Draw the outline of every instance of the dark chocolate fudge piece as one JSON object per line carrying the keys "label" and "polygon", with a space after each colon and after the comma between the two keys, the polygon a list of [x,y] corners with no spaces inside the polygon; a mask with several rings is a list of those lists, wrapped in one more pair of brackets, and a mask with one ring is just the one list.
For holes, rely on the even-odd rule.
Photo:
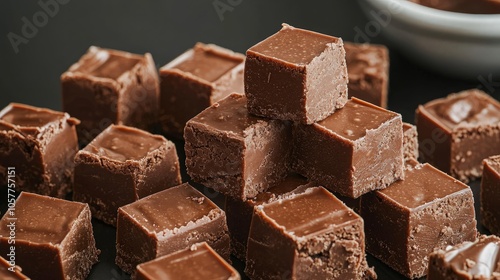
{"label": "dark chocolate fudge piece", "polygon": [[254,198],[243,201],[239,199],[235,199],[230,197],[226,197],[225,205],[225,209],[227,217],[227,222],[231,239],[231,245],[232,253],[239,259],[245,261],[248,236],[254,207],[275,201],[303,191],[314,185],[306,180],[307,179],[299,175],[290,175],[275,186],[271,187],[267,191],[260,193]]}
{"label": "dark chocolate fudge piece", "polygon": [[420,164],[412,168],[407,169],[405,179],[394,183],[386,189],[371,192],[362,196],[361,201],[361,215],[365,222],[365,228],[367,251],[406,277],[413,278],[423,277],[426,273],[429,254],[437,249],[443,249],[447,246],[457,244],[466,241],[474,241],[477,235],[473,196],[471,190],[468,186],[427,164]]}
{"label": "dark chocolate fudge piece", "polygon": [[166,279],[173,280],[241,280],[239,273],[211,248],[207,243],[204,242],[190,246],[190,247],[139,265],[137,267],[136,280],[162,280]]}
{"label": "dark chocolate fudge piece", "polygon": [[177,185],[181,183],[179,162],[175,145],[160,135],[154,135],[135,128],[118,125],[111,125],[75,156],[75,182],[73,200],[89,203],[94,217],[112,225],[116,225],[117,212],[118,208],[154,193]]}
{"label": "dark chocolate fudge piece", "polygon": [[138,264],[184,249],[194,244],[205,241],[227,260],[229,260],[230,250],[230,244],[225,213],[206,197],[191,186],[186,183],[181,185],[156,193],[131,204],[121,207],[118,212],[117,235],[117,249],[116,264],[126,272],[132,273]]}
{"label": "dark chocolate fudge piece", "polygon": [[424,161],[428,162],[440,169],[465,182],[481,176],[482,160],[490,156],[500,154],[500,103],[482,91],[476,89],[472,89],[455,94],[451,94],[447,97],[434,100],[418,107],[416,114],[416,122],[418,133],[420,158]]}
{"label": "dark chocolate fudge piece", "polygon": [[482,223],[491,233],[500,235],[500,156],[493,156],[483,161],[483,174],[481,182],[480,193],[481,215]]}
{"label": "dark chocolate fudge piece", "polygon": [[482,235],[476,242],[464,242],[455,246],[450,246],[445,249],[434,252],[429,256],[428,280],[440,280],[453,279],[468,280],[481,279],[485,280],[490,279],[500,279],[500,238],[493,236],[486,236]]}
{"label": "dark chocolate fudge piece", "polygon": [[30,278],[23,274],[22,270],[19,266],[15,266],[11,265],[8,261],[1,257],[0,258],[0,279],[5,280],[30,280]]}
{"label": "dark chocolate fudge piece", "polygon": [[366,273],[375,273],[367,269],[365,258],[365,250],[363,224],[362,218],[352,211],[333,195],[323,188],[316,187],[299,194],[267,204],[255,207],[249,235],[246,267],[245,273],[252,279],[360,279],[367,277]]}
{"label": "dark chocolate fudge piece", "polygon": [[[86,279],[92,267],[98,260],[99,251],[96,247],[91,222],[91,213],[87,204],[68,201],[26,192],[22,192],[18,198],[15,207],[8,210],[0,221],[0,252],[3,257],[9,254],[15,254],[15,263],[23,268],[23,273],[35,279],[64,280],[68,279],[81,280]],[[15,246],[11,241],[15,239]]]}
{"label": "dark chocolate fudge piece", "polygon": [[160,69],[160,119],[163,132],[176,137],[182,138],[186,122],[208,107],[234,92],[243,92],[243,73],[245,56],[211,44],[207,45],[198,42],[196,45]]}
{"label": "dark chocolate fudge piece", "polygon": [[75,126],[80,122],[76,119],[72,118],[66,113],[20,104],[12,103],[0,112],[0,185],[6,185],[7,174],[9,167],[15,168],[16,184],[17,190],[27,191],[55,197],[64,198],[71,189],[73,185],[74,164],[73,160],[78,148],[78,141]]}
{"label": "dark chocolate fudge piece", "polygon": [[411,159],[416,160],[418,159],[418,137],[417,130],[416,126],[413,125],[408,123],[403,123],[403,152],[404,160],[405,162]]}
{"label": "dark chocolate fudge piece", "polygon": [[252,47],[246,52],[245,72],[244,76],[245,84],[245,93],[248,98],[248,108],[250,113],[275,119],[290,120],[308,124],[324,119],[338,109],[343,107],[347,100],[347,88],[348,78],[345,57],[345,52],[342,39],[293,27],[283,23],[283,28],[278,32]]}
{"label": "dark chocolate fudge piece", "polygon": [[384,108],[387,108],[388,87],[389,73],[389,55],[387,47],[382,45],[366,44],[357,44],[346,42],[344,44],[349,82],[348,87],[349,97],[356,97]]}
{"label": "dark chocolate fudge piece", "polygon": [[324,120],[311,125],[295,124],[293,132],[294,138],[294,171],[327,188],[344,196],[356,198],[369,191],[385,188],[395,181],[403,178],[403,128],[401,115],[387,110],[356,98],[352,98],[345,106]]}
{"label": "dark chocolate fudge piece", "polygon": [[247,100],[245,96],[237,94],[231,94],[226,98],[208,108],[187,123],[185,130],[185,140],[186,162],[187,171],[193,180],[233,198],[243,200],[254,197],[259,193],[282,180],[288,174],[290,162],[291,144],[291,128],[289,124],[283,121],[260,118],[249,114],[247,108]]}
{"label": "dark chocolate fudge piece", "polygon": [[62,90],[63,110],[80,119],[82,123],[77,129],[80,145],[86,145],[110,124],[122,124],[148,130],[153,128],[153,123],[157,121],[159,98],[159,80],[155,64],[150,54],[138,55],[121,51],[100,48],[92,46],[84,56],[76,63],[71,66],[61,77]]}

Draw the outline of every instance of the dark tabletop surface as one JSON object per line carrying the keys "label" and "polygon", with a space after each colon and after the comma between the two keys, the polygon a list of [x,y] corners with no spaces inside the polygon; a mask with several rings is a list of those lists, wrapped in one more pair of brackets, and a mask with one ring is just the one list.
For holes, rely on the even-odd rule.
{"label": "dark tabletop surface", "polygon": [[[356,30],[365,28],[368,23],[356,1],[350,0],[323,1],[315,0],[311,1],[219,0],[138,1],[108,0],[51,0],[31,1],[3,0],[0,4],[0,102],[1,109],[11,102],[18,102],[60,110],[61,106],[59,78],[61,74],[85,52],[90,45],[112,48],[138,53],[150,52],[159,68],[198,42],[213,43],[243,53],[251,46],[280,29],[283,22],[299,27],[341,37],[346,41],[354,41]],[[467,81],[450,78],[431,72],[413,63],[391,47],[381,35],[368,38],[369,42],[387,44],[390,49],[391,65],[390,76],[389,109],[401,113],[404,121],[413,123],[414,111],[418,105],[449,93],[471,88],[481,88],[496,98],[500,97],[500,85],[483,78]],[[94,229],[98,246],[101,250],[100,263],[93,268],[89,279],[129,279],[114,265],[115,247],[115,229],[98,221],[94,221]],[[369,262],[374,265],[380,279],[405,279],[397,273],[369,256]],[[478,192],[479,181],[471,183],[476,199],[476,213],[479,201]],[[220,204],[222,196],[217,196],[205,189],[200,189]],[[0,206],[5,211],[6,191],[2,192]],[[183,158],[183,143],[176,143],[181,159]],[[233,264],[241,271],[243,265],[237,261]]]}

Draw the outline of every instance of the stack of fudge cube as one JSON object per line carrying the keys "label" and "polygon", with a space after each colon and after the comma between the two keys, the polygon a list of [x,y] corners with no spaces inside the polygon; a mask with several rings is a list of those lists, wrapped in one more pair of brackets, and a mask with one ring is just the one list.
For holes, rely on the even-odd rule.
{"label": "stack of fudge cube", "polygon": [[[416,126],[402,122],[401,115],[387,110],[388,52],[384,46],[347,43],[338,38],[285,25],[280,31],[249,49],[245,56],[214,45],[198,44],[161,68],[158,75],[151,56],[93,47],[61,76],[64,113],[13,103],[0,112],[0,180],[17,173],[17,190],[22,190],[13,213],[18,218],[17,261],[26,275],[43,279],[85,279],[100,255],[92,233],[91,216],[117,228],[116,264],[136,279],[162,279],[166,274],[173,279],[240,279],[240,275],[230,264],[230,253],[247,264],[245,272],[251,279],[375,279],[377,274],[366,263],[365,250],[406,277],[417,278],[428,274],[429,279],[449,279],[458,275],[499,277],[500,239],[494,236],[477,236],[472,190],[463,183],[481,177],[481,212],[483,223],[492,233],[499,234],[500,155],[500,103],[481,91],[469,90],[427,103],[416,110]],[[179,160],[174,143],[155,132],[177,139],[184,137],[187,172],[193,181],[225,195],[225,211],[188,183],[182,183]],[[4,257],[9,255],[9,216],[5,215],[0,221],[0,251]],[[9,264],[0,257],[0,276]],[[482,255],[490,255],[490,262],[485,264]],[[62,200],[71,192],[73,201]],[[26,279],[18,270],[15,277]],[[417,157],[429,163],[419,164]]]}

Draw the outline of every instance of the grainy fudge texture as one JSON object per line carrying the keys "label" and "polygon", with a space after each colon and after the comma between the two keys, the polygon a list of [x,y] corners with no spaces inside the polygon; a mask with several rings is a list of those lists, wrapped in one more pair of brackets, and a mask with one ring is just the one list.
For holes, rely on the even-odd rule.
{"label": "grainy fudge texture", "polygon": [[17,191],[27,191],[55,197],[64,198],[72,188],[73,184],[74,164],[73,160],[78,148],[77,136],[75,126],[80,122],[76,119],[72,118],[66,113],[15,103],[11,103],[0,112],[0,185],[7,185],[8,173],[15,179]]}
{"label": "grainy fudge texture", "polygon": [[485,280],[490,279],[495,280],[500,279],[500,238],[493,235],[487,236],[482,235],[476,242],[464,242],[455,246],[449,246],[445,249],[434,252],[429,256],[428,280],[445,280],[449,279],[470,280]]}
{"label": "grainy fudge texture", "polygon": [[117,212],[118,208],[154,193],[177,185],[181,183],[179,162],[175,145],[162,136],[149,133],[135,128],[118,125],[111,125],[75,156],[75,182],[73,200],[88,203],[94,217],[112,225],[116,225]]}
{"label": "grainy fudge texture", "polygon": [[230,197],[226,197],[225,208],[227,218],[227,222],[231,239],[231,245],[232,253],[239,259],[244,261],[246,256],[246,248],[254,207],[275,201],[303,191],[314,185],[309,182],[303,177],[299,175],[289,175],[281,182],[264,192],[260,193],[254,198],[243,201],[239,199],[235,199]]}
{"label": "grainy fudge texture", "polygon": [[417,130],[416,126],[413,125],[408,123],[403,123],[403,152],[404,160],[405,162],[411,159],[416,160],[418,159],[419,152],[418,149],[418,139]]}
{"label": "grainy fudge texture", "polygon": [[349,81],[348,86],[349,97],[356,97],[384,108],[387,108],[389,72],[389,55],[387,47],[382,45],[366,44],[357,44],[346,42],[344,44]]}
{"label": "grainy fudge texture", "polygon": [[359,279],[375,277],[374,272],[366,267],[363,223],[362,218],[355,213],[324,188],[316,187],[299,194],[267,204],[255,207],[249,235],[246,267],[245,272],[251,279]]}
{"label": "grainy fudge texture", "polygon": [[190,246],[190,247],[139,265],[137,267],[136,280],[184,280],[188,279],[193,280],[241,280],[239,273],[211,248],[206,242]]}
{"label": "grainy fudge texture", "polygon": [[187,171],[193,180],[233,198],[243,200],[254,197],[283,179],[288,174],[290,162],[291,146],[291,127],[288,123],[278,120],[272,120],[254,116],[248,113],[246,96],[237,94],[231,94],[226,98],[208,108],[187,123],[185,130],[185,146]]}
{"label": "grainy fudge texture", "polygon": [[451,94],[447,97],[434,100],[418,107],[416,114],[416,122],[418,133],[420,158],[424,161],[428,162],[440,169],[465,182],[481,176],[482,160],[493,155],[500,154],[500,103],[480,90],[472,89],[455,94]]}
{"label": "grainy fudge texture", "polygon": [[[8,262],[4,258],[0,257],[0,279],[7,280],[29,280],[31,279],[22,273],[22,269],[18,266],[13,266]],[[12,262],[15,263],[15,261]]]}
{"label": "grainy fudge texture", "polygon": [[403,163],[403,126],[400,114],[395,113],[353,97],[344,107],[320,122],[310,125],[295,124],[293,131],[294,140],[293,165],[294,171],[327,188],[346,197],[356,198],[369,191],[385,188],[395,181],[404,178]]}
{"label": "grainy fudge texture", "polygon": [[229,260],[230,250],[230,244],[225,213],[206,197],[191,186],[187,183],[162,191],[120,208],[118,213],[117,234],[117,247],[116,264],[127,273],[132,273],[137,265],[188,247],[200,242],[206,242],[227,260]]}
{"label": "grainy fudge texture", "polygon": [[283,23],[283,28],[278,32],[252,47],[246,52],[245,72],[244,76],[245,84],[245,93],[248,98],[248,105],[250,113],[275,119],[290,120],[308,124],[324,119],[347,102],[347,84],[348,80],[344,49],[342,39],[293,27]]}
{"label": "grainy fudge texture", "polygon": [[361,198],[361,215],[365,222],[365,228],[367,251],[400,273],[409,278],[416,278],[424,276],[427,271],[428,255],[436,249],[443,249],[447,246],[457,244],[466,241],[474,241],[477,235],[473,196],[471,190],[468,186],[427,164],[421,164],[406,170],[405,179],[394,183],[385,189],[368,193]]}
{"label": "grainy fudge texture", "polygon": [[480,193],[481,215],[482,223],[491,233],[500,235],[500,156],[493,156],[483,161],[483,174],[481,182]]}
{"label": "grainy fudge texture", "polygon": [[160,119],[163,132],[178,138],[182,138],[186,122],[208,107],[234,92],[243,92],[243,73],[245,56],[211,44],[207,45],[198,42],[196,45],[160,69]]}
{"label": "grainy fudge texture", "polygon": [[119,124],[132,126],[147,130],[151,130],[157,120],[159,99],[159,80],[155,64],[150,54],[138,55],[121,51],[99,48],[92,45],[86,53],[61,76],[63,111],[67,112],[81,120],[81,125],[77,129],[80,145],[85,145],[111,124]]}
{"label": "grainy fudge texture", "polygon": [[[24,273],[33,279],[68,280],[66,279],[81,280],[86,279],[92,267],[98,260],[99,251],[96,247],[91,222],[91,214],[88,205],[26,192],[22,192],[18,198],[14,209],[6,212],[0,221],[0,252],[2,256],[7,256],[14,251],[16,264],[22,267]],[[11,242],[11,230],[15,230],[15,245]]]}

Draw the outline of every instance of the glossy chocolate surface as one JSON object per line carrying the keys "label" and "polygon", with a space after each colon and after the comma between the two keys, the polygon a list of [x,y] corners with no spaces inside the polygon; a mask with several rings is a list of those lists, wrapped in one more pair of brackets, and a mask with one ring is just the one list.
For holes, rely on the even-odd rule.
{"label": "glossy chocolate surface", "polygon": [[159,280],[163,279],[176,280],[182,280],[186,279],[197,280],[240,280],[239,273],[222,258],[206,243],[200,244],[192,245],[191,247],[168,255],[143,264],[138,265],[136,277],[137,280]]}
{"label": "glossy chocolate surface", "polygon": [[5,280],[30,280],[27,276],[22,273],[22,269],[21,268],[17,266],[12,269],[11,265],[2,257],[0,257],[0,279]]}
{"label": "glossy chocolate surface", "polygon": [[41,128],[47,125],[68,117],[65,113],[53,111],[48,109],[34,107],[22,104],[12,103],[0,112],[0,122],[4,122],[7,124],[13,125],[16,129],[21,130],[28,128]]}

